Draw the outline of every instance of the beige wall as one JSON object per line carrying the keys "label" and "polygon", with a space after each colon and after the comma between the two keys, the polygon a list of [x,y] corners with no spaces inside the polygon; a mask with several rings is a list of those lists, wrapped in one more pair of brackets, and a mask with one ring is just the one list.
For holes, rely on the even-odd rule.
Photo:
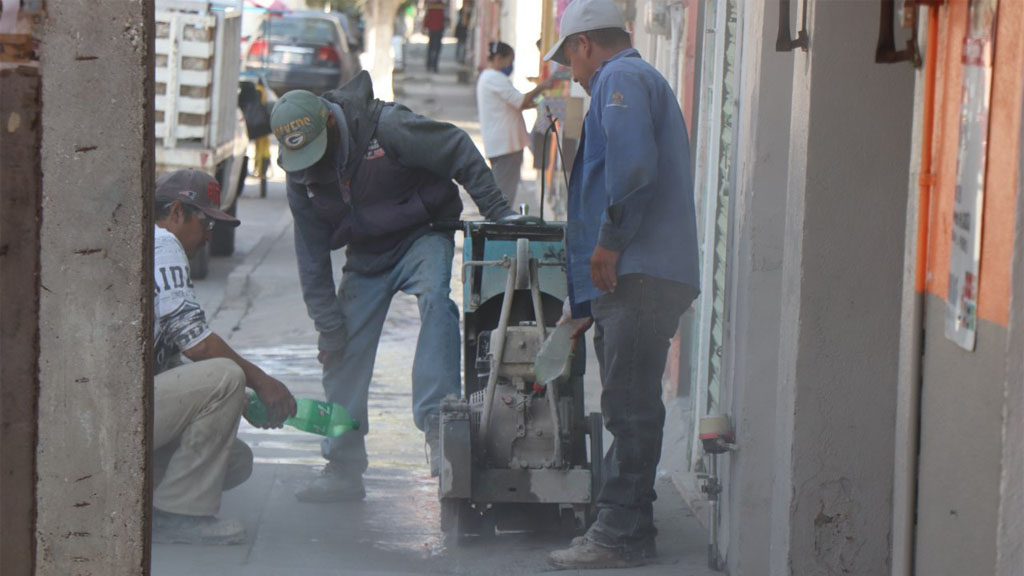
{"label": "beige wall", "polygon": [[878,3],[818,1],[809,4],[810,51],[778,55],[794,59],[786,230],[784,244],[778,392],[770,574],[777,575],[863,574],[873,576],[887,572],[890,553],[891,504],[902,261],[913,108],[914,76],[910,66],[878,65],[871,56],[878,29]]}
{"label": "beige wall", "polygon": [[1008,328],[1011,310],[1011,259],[1017,243],[1015,217],[1018,201],[1021,107],[1024,84],[1024,3],[999,1],[988,139],[978,304],[979,324],[977,345],[973,351],[964,351],[945,337],[946,295],[949,275],[950,233],[957,175],[963,83],[961,49],[968,18],[967,1],[953,0],[938,10],[940,30],[935,108],[934,162],[936,181],[931,193],[922,370],[920,383],[903,381],[902,388],[920,386],[920,425],[915,544],[915,573],[920,574],[995,574],[999,552],[998,533],[1001,506],[1005,512],[1007,492],[999,487],[1007,464],[1022,441],[1003,420],[1014,413],[1007,402],[1016,389],[1007,363],[1015,357]]}

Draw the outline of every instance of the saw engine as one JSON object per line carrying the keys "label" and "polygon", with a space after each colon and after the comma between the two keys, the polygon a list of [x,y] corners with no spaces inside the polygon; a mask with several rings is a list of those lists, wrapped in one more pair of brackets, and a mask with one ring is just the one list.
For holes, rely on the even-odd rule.
{"label": "saw engine", "polygon": [[[567,331],[554,328],[566,293],[564,236],[563,224],[502,224],[477,222],[465,224],[464,271],[464,394],[460,397],[450,397],[442,403],[440,432],[442,460],[440,487],[442,530],[456,542],[467,536],[492,536],[496,530],[546,530],[554,527],[571,533],[583,529],[593,520],[601,458],[603,425],[600,414],[584,415],[583,380],[585,361],[582,344],[569,347]],[[557,336],[565,338],[564,369],[539,375],[536,361],[544,346]]]}

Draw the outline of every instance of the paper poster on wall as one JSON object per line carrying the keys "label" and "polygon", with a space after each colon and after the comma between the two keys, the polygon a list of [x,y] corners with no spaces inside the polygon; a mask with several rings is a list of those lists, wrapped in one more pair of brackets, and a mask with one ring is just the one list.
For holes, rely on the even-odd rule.
{"label": "paper poster on wall", "polygon": [[970,0],[969,27],[964,40],[962,53],[963,81],[956,187],[955,191],[945,332],[947,337],[966,350],[974,351],[976,337],[978,296],[989,117],[992,80],[992,61],[998,0]]}

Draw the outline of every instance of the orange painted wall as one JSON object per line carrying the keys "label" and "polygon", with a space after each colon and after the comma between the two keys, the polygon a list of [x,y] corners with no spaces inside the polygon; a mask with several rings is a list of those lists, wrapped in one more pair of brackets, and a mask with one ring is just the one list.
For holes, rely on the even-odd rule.
{"label": "orange painted wall", "polygon": [[[978,310],[979,318],[1005,326],[1008,325],[1010,306],[1010,266],[1013,250],[1018,171],[1019,137],[1024,80],[1024,0],[1000,0],[998,7],[983,220]],[[944,299],[947,295],[953,206],[956,179],[962,81],[961,51],[967,20],[967,0],[950,0],[944,9],[940,36],[936,104],[934,165],[936,173],[930,224],[927,291]]]}

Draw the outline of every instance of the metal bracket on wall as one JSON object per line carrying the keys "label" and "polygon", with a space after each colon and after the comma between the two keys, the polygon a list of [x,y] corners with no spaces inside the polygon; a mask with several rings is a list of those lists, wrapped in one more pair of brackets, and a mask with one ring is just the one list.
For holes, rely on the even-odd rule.
{"label": "metal bracket on wall", "polygon": [[915,68],[920,67],[922,60],[918,47],[917,28],[918,3],[913,0],[907,0],[904,4],[904,14],[902,27],[911,29],[911,38],[907,40],[905,49],[897,51],[895,47],[895,0],[880,0],[881,6],[879,35],[876,47],[875,63],[887,63],[910,62]]}
{"label": "metal bracket on wall", "polygon": [[805,53],[808,49],[809,45],[809,36],[807,32],[807,4],[809,0],[803,0],[802,14],[801,19],[801,28],[797,35],[796,39],[793,39],[790,29],[789,17],[790,11],[790,0],[780,0],[779,9],[779,29],[775,48],[777,52],[790,52],[797,48],[801,48]]}

